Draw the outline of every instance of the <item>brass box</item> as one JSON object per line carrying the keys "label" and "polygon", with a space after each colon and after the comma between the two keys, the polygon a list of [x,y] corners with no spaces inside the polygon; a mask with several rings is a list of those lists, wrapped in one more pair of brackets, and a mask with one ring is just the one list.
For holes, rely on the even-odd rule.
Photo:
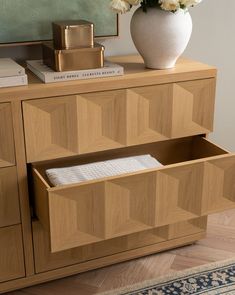
{"label": "brass box", "polygon": [[52,25],[53,33],[54,47],[57,49],[73,49],[81,47],[87,47],[94,46],[94,24],[90,22],[83,20],[80,20],[76,21],[72,21],[54,22]]}
{"label": "brass box", "polygon": [[45,42],[42,47],[43,49],[43,62],[54,70],[57,71],[69,71],[82,70],[89,69],[100,68],[104,66],[104,46],[96,43],[91,47],[87,48],[83,48],[64,50],[59,50],[55,49],[52,42]]}

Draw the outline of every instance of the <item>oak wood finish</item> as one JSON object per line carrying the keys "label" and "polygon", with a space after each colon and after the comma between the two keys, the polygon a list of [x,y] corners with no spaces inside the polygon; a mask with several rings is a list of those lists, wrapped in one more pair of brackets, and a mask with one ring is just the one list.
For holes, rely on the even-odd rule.
{"label": "oak wood finish", "polygon": [[[14,266],[10,260],[0,265],[0,293],[101,267],[191,243],[205,236],[207,214],[234,207],[235,201],[233,185],[235,165],[234,155],[212,143],[204,137],[213,130],[213,121],[216,69],[200,63],[184,59],[179,60],[175,69],[158,71],[145,69],[141,58],[134,56],[109,58],[111,61],[121,63],[125,68],[125,76],[50,84],[42,84],[33,74],[29,74],[29,86],[0,89],[0,173],[6,169],[16,170],[18,182],[18,193],[21,219],[16,219],[17,214],[9,210],[6,217],[0,212],[0,227],[0,232],[12,229],[12,236],[20,242],[11,241],[11,247],[3,244],[3,255],[7,257],[6,251],[13,247]],[[161,161],[165,167],[85,183],[53,188],[45,176],[45,168],[87,163],[126,156],[146,154],[147,152]],[[4,199],[0,199],[0,208],[13,198],[5,188]],[[8,227],[11,217],[15,217],[14,226]],[[33,181],[31,173],[32,165],[35,176]],[[30,189],[34,180],[34,191]]]}
{"label": "oak wood finish", "polygon": [[11,106],[10,103],[3,103],[1,104],[0,105],[0,167],[3,167],[12,166],[15,164],[14,143],[13,131],[12,118]]}
{"label": "oak wood finish", "polygon": [[48,232],[46,231],[38,221],[33,221],[34,244],[36,272],[39,273],[63,267],[77,263],[83,263],[83,262],[124,252],[144,247],[155,244],[161,245],[161,243],[172,240],[176,241],[178,239],[185,236],[192,236],[201,233],[205,233],[207,222],[206,223],[207,217],[203,217],[162,227],[155,229],[147,230],[124,236],[120,238],[115,238],[105,241],[103,241],[89,245],[62,251],[55,253],[51,253],[50,244],[50,240]]}
{"label": "oak wood finish", "polygon": [[[180,164],[180,162],[187,162],[199,159],[229,154],[228,151],[212,142],[204,137],[200,136],[192,136],[183,138],[164,141],[118,149],[102,151],[102,152],[91,153],[67,158],[38,162],[31,165],[37,168],[44,179],[48,179],[45,173],[46,169],[63,167],[67,166],[79,165],[119,158],[120,157],[126,157],[142,155],[147,152],[152,156],[156,158],[164,165]],[[49,187],[53,185],[46,183]]]}
{"label": "oak wood finish", "polygon": [[206,182],[206,187],[203,193],[202,206],[202,210],[204,214],[211,214],[211,212],[216,212],[222,208],[225,210],[233,207],[235,199],[235,189],[234,185],[235,181],[235,155],[225,158],[208,161],[205,168],[205,173],[207,177]]}
{"label": "oak wood finish", "polygon": [[215,88],[215,79],[201,80],[150,86],[111,91],[43,99],[23,102],[27,155],[28,162],[38,161],[92,152],[129,146],[198,134],[204,134],[212,131],[213,127]]}
{"label": "oak wood finish", "polygon": [[19,207],[18,188],[18,184],[16,167],[7,167],[5,168],[0,168],[0,228],[3,227],[12,225],[20,223],[20,212]]}
{"label": "oak wood finish", "polygon": [[26,287],[53,280],[62,278],[91,270],[93,269],[100,268],[110,265],[126,261],[132,259],[160,252],[164,249],[167,250],[181,246],[188,245],[193,243],[198,240],[205,238],[205,232],[199,233],[194,235],[186,236],[178,239],[172,240],[157,244],[150,245],[145,247],[139,248],[121,253],[116,254],[109,256],[102,257],[98,259],[87,261],[83,263],[73,265],[47,272],[37,274],[15,281],[2,283],[0,293]]}
{"label": "oak wood finish", "polygon": [[9,88],[0,88],[0,102],[20,100],[20,101],[29,99],[68,95],[72,95],[80,93],[88,93],[100,91],[123,89],[131,87],[136,87],[160,84],[173,83],[177,81],[188,81],[212,78],[216,78],[217,71],[215,67],[209,66],[196,61],[189,60],[183,58],[178,61],[175,69],[171,70],[151,70],[145,68],[142,58],[136,55],[132,55],[128,56],[120,56],[107,58],[112,62],[118,63],[125,67],[125,76],[103,78],[75,81],[68,81],[55,84],[44,84],[32,74],[28,71],[29,79],[29,86],[24,86]]}
{"label": "oak wood finish", "polygon": [[7,227],[0,229],[0,282],[2,282],[20,278],[25,276],[24,261],[23,249],[22,238],[21,228],[20,224],[15,226]]}
{"label": "oak wood finish", "polygon": [[[164,161],[165,167],[137,172],[119,176],[105,178],[101,180],[88,181],[80,184],[65,185],[53,188],[48,182],[42,165],[38,164],[39,170],[34,167],[36,210],[37,216],[46,229],[50,232],[51,251],[56,252],[68,249],[138,232],[191,219],[219,211],[235,206],[235,200],[231,200],[233,193],[229,196],[221,194],[221,190],[217,190],[217,205],[213,200],[214,191],[211,189],[218,183],[215,169],[207,170],[213,159],[222,165],[226,161],[233,167],[234,156],[228,154],[205,139],[200,137],[193,137],[188,148],[192,159],[194,159],[191,149],[197,150],[196,146],[202,141],[206,143],[208,151],[211,150],[207,156],[209,158],[203,158],[204,152],[201,159],[198,153],[198,159],[181,163],[182,159],[178,159],[180,163],[169,165]],[[163,159],[168,150],[159,148],[161,142],[156,144],[156,150],[154,155],[158,155],[157,159]],[[224,181],[229,181],[228,188],[232,187],[230,173]],[[176,146],[171,140],[169,144],[172,149]],[[152,154],[146,147],[144,152]],[[185,147],[184,138],[181,143]],[[55,167],[51,162],[51,168]],[[210,200],[206,199],[209,194]],[[40,170],[44,172],[40,175]],[[207,207],[205,212],[205,202]]]}
{"label": "oak wood finish", "polygon": [[88,295],[99,294],[100,292],[111,291],[117,288],[122,288],[137,283],[143,283],[147,280],[156,279],[165,275],[174,274],[179,271],[199,266],[203,266],[209,263],[218,262],[229,259],[234,259],[235,255],[235,250],[234,246],[235,240],[235,210],[231,210],[225,212],[213,215],[209,217],[208,222],[207,236],[203,239],[191,245],[169,251],[148,256],[103,268],[76,275],[70,278],[66,278],[32,287],[9,294],[10,295],[21,295],[32,294],[37,295],[54,293],[61,295],[69,292],[70,295]]}
{"label": "oak wood finish", "polygon": [[34,267],[33,249],[32,240],[31,217],[28,190],[28,182],[27,178],[28,176],[26,162],[25,149],[24,130],[22,117],[21,102],[19,101],[11,102],[11,107],[14,114],[13,119],[13,124],[15,144],[16,168],[17,168],[18,182],[19,197],[21,213],[22,226],[22,230],[24,246],[25,261],[26,275],[29,276],[35,274]]}

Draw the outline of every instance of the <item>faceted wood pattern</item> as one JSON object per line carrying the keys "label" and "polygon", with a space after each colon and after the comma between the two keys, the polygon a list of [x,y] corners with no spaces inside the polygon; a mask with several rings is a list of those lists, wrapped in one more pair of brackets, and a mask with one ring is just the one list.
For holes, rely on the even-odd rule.
{"label": "faceted wood pattern", "polygon": [[201,216],[201,203],[203,187],[203,178],[204,162],[196,164],[186,165],[170,169],[166,169],[158,172],[157,185],[157,195],[156,220],[156,225],[160,226],[185,220],[195,218],[193,217]]}
{"label": "faceted wood pattern", "polygon": [[[172,273],[173,275],[177,272],[199,266],[204,267],[206,264],[215,262],[220,263],[228,259],[234,259],[235,251],[234,242],[235,244],[235,210],[232,210],[211,216],[208,221],[207,235],[204,239],[190,245],[171,250],[166,252],[150,255],[137,259],[96,270],[90,271],[86,273],[48,283],[38,286],[25,289],[9,295],[28,295],[29,293],[37,295],[43,294],[49,294],[59,292],[62,294],[67,293],[69,287],[70,295],[75,295],[79,293],[86,295],[98,294],[104,292],[111,292],[115,293],[115,289],[127,287],[133,284],[143,284],[148,280],[152,280]],[[54,258],[54,262],[58,267],[60,258],[62,264],[62,257],[57,254],[51,254]],[[48,260],[52,267],[52,259],[42,261],[38,259],[37,263],[41,262],[40,266],[48,267]],[[40,245],[46,245],[42,238],[37,240],[39,250],[43,250]],[[68,257],[67,252],[64,252],[64,258]],[[34,224],[34,229],[40,228]],[[39,230],[36,235],[39,236]],[[41,251],[41,255],[45,252]],[[41,244],[38,243],[41,239]]]}
{"label": "faceted wood pattern", "polygon": [[78,134],[77,123],[77,100],[76,96],[69,96],[67,97],[63,97],[57,98],[36,100],[23,103],[24,111],[25,137],[26,141],[27,155],[28,160],[31,161],[41,160],[51,158],[59,158],[59,157],[75,155],[78,149],[78,140],[77,138]]}
{"label": "faceted wood pattern", "polygon": [[[0,88],[0,99],[7,107],[0,119],[1,132],[5,137],[4,130],[13,139],[12,128],[6,127],[12,118],[14,133],[14,144],[8,144],[8,139],[0,139],[0,145],[3,143],[4,157],[0,154],[1,168],[17,166],[17,173],[22,221],[22,225],[10,226],[16,228],[7,234],[8,226],[1,227],[0,256],[1,276],[0,293],[73,274],[95,268],[124,261],[193,242],[204,237],[205,231],[195,222],[181,220],[179,225],[172,224],[160,226],[156,225],[157,184],[158,178],[157,170],[148,177],[139,172],[138,181],[142,182],[144,196],[140,194],[133,183],[138,173],[126,183],[123,177],[105,179],[105,181],[89,183],[91,188],[74,185],[81,193],[81,200],[86,199],[87,203],[79,205],[77,210],[78,197],[73,200],[75,194],[67,195],[56,189],[50,189],[41,176],[41,187],[35,206],[40,213],[44,210],[43,217],[39,214],[40,220],[48,220],[47,225],[50,225],[49,204],[49,194],[58,198],[58,204],[66,203],[65,210],[68,208],[64,222],[72,223],[71,233],[64,234],[69,243],[74,243],[73,238],[77,241],[77,235],[83,240],[95,241],[90,244],[52,254],[50,247],[51,241],[49,227],[44,228],[36,218],[32,221],[30,217],[29,196],[32,206],[36,200],[32,191],[28,194],[27,188],[31,186],[31,174],[25,162],[65,157],[102,150],[101,154],[83,155],[75,159],[82,162],[98,160],[103,157],[119,157],[126,153],[142,153],[149,145],[149,152],[155,155],[165,150],[161,158],[166,165],[173,163],[187,161],[194,158],[190,138],[184,138],[184,145],[178,148],[175,140],[168,140],[155,151],[153,141],[160,143],[162,139],[171,139],[177,132],[180,136],[188,132],[187,126],[191,126],[190,136],[195,132],[205,132],[208,116],[213,117],[209,100],[213,103],[210,92],[216,77],[216,69],[196,62],[180,60],[174,70],[156,71],[145,69],[141,58],[128,56],[112,60],[125,66],[125,75],[121,77],[99,78],[91,80],[64,82],[44,85],[33,75],[29,74],[29,85],[25,87]],[[173,116],[181,96],[189,97],[188,84],[201,88],[199,79],[212,85],[206,94],[200,90],[203,95],[197,95],[197,106],[199,115],[186,116],[182,119]],[[97,214],[90,223],[85,214],[93,211],[93,203],[97,208]],[[180,104],[188,111],[193,106],[189,98]],[[130,206],[130,210],[120,210],[119,199]],[[32,248],[31,220],[34,228],[35,252]],[[104,208],[104,217],[110,223],[103,226],[103,222],[99,217]],[[181,201],[180,209],[189,208],[191,216],[192,207]],[[191,120],[202,122],[201,127],[184,121]],[[15,149],[15,160],[7,157]],[[96,191],[101,198],[99,204],[94,196]],[[225,153],[218,151],[211,151],[212,156]],[[145,189],[147,183],[156,193]],[[208,108],[208,114],[201,114],[203,108]],[[72,210],[78,211],[80,215],[75,218]],[[61,223],[61,228],[70,230],[68,226]],[[169,150],[168,145],[174,146],[173,153]],[[173,91],[177,97],[173,105]],[[210,156],[210,148],[203,153]],[[74,157],[60,161],[73,161]],[[35,224],[40,228],[38,233],[35,229]],[[176,238],[180,231],[183,237]],[[177,128],[173,130],[173,124],[178,124]],[[99,224],[90,224],[97,221],[101,220]],[[188,83],[184,88],[180,83]],[[181,90],[177,89],[171,85],[177,85]],[[73,202],[73,206],[68,206],[68,202]],[[143,143],[150,143],[146,145],[136,146]],[[134,195],[137,190],[137,202]],[[47,269],[53,270],[49,272],[43,272]],[[103,150],[110,149],[106,154]],[[162,262],[157,268],[161,269]],[[140,94],[144,88],[144,95]],[[66,198],[62,202],[59,198]],[[65,246],[60,239],[61,246]],[[206,100],[202,101],[205,94]],[[122,148],[130,145],[133,147]],[[88,194],[86,198],[85,188]],[[170,236],[174,239],[168,240]],[[73,218],[69,218],[69,213]]]}
{"label": "faceted wood pattern", "polygon": [[6,227],[0,229],[0,282],[11,280],[25,276],[24,262],[23,249],[22,238],[21,225]]}
{"label": "faceted wood pattern", "polygon": [[15,164],[14,143],[13,131],[12,118],[11,106],[10,103],[3,103],[1,104],[0,105],[0,167],[3,167],[12,166]]}
{"label": "faceted wood pattern", "polygon": [[64,190],[59,190],[49,194],[49,206],[50,226],[51,244],[52,252],[69,248],[77,247],[79,245],[84,245],[100,241],[105,238],[105,216],[104,183],[99,184],[95,184],[88,187],[69,188]]}
{"label": "faceted wood pattern", "polygon": [[215,87],[215,81],[211,79],[207,79],[205,80],[201,80],[178,83],[173,83],[173,101],[172,124],[172,131],[171,136],[175,138],[176,137],[182,137],[195,134],[199,134],[208,133],[213,130],[214,107]]}
{"label": "faceted wood pattern", "polygon": [[223,158],[209,161],[205,164],[205,169],[204,186],[202,202],[202,214],[206,215],[224,210],[233,208],[235,204],[235,155]]}
{"label": "faceted wood pattern", "polygon": [[104,150],[126,146],[126,135],[127,105],[126,106],[127,98],[127,90],[119,90],[115,91],[111,91],[81,95],[77,96],[78,128],[78,154],[94,151]]}
{"label": "faceted wood pattern", "polygon": [[57,158],[86,153],[158,141],[197,134],[204,134],[210,132],[213,128],[214,99],[215,79],[206,79],[193,81],[160,85],[133,88],[122,90],[110,91],[36,100],[23,102],[27,156],[28,162]]}
{"label": "faceted wood pattern", "polygon": [[[83,184],[76,184],[54,188],[42,187],[36,187],[36,199],[37,215],[44,226],[50,230],[51,250],[55,252],[114,238],[128,235],[150,229],[158,228],[204,216],[214,212],[221,211],[228,208],[235,207],[235,200],[233,188],[235,181],[235,155],[222,155],[213,160],[200,160],[193,163],[181,163],[171,168],[157,169],[152,172],[144,171],[125,176],[118,176]],[[42,199],[42,191],[44,196]]]}
{"label": "faceted wood pattern", "polygon": [[145,174],[145,175],[125,177],[121,179],[113,180],[105,182],[98,182],[94,184],[76,186],[63,189],[58,188],[49,192],[49,210],[50,226],[51,244],[52,252],[59,251],[100,241],[141,231],[152,228],[154,224],[155,191],[156,173]]}
{"label": "faceted wood pattern", "polygon": [[33,232],[35,256],[36,268],[37,273],[43,272],[77,263],[82,263],[82,262],[126,251],[153,244],[165,242],[165,241],[178,238],[183,236],[197,234],[206,230],[207,221],[207,217],[202,217],[191,220],[157,228],[155,229],[146,230],[136,233],[131,234],[126,236],[118,237],[112,239],[91,244],[51,254],[50,241],[47,230],[46,232],[39,222],[33,222]]}
{"label": "faceted wood pattern", "polygon": [[1,168],[0,171],[0,228],[3,227],[12,225],[20,223],[19,197],[18,196],[18,183],[17,176],[16,167],[9,167],[5,168]]}

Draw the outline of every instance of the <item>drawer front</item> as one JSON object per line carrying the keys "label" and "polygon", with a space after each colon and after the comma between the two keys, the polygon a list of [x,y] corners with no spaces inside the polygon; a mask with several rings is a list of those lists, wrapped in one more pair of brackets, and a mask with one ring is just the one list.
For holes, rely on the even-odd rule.
{"label": "drawer front", "polygon": [[[154,169],[121,176],[111,177],[79,184],[67,185],[59,187],[51,188],[38,170],[34,168],[36,207],[36,214],[41,222],[49,231],[51,243],[51,251],[55,252],[102,241],[164,226],[196,218],[235,207],[235,192],[234,188],[235,178],[235,155],[225,154],[167,166],[163,168]],[[194,148],[203,147],[202,156],[206,149],[218,152],[216,146],[206,146],[206,140],[202,139]]]}
{"label": "drawer front", "polygon": [[14,145],[13,128],[12,119],[11,107],[10,103],[3,103],[1,104],[0,105],[0,167],[14,166],[15,162]]}
{"label": "drawer front", "polygon": [[0,171],[0,228],[3,227],[12,225],[20,223],[19,199],[18,194],[18,187],[16,167],[8,167],[6,168],[1,168]]}
{"label": "drawer front", "polygon": [[20,278],[25,276],[24,262],[23,251],[22,238],[21,225],[7,227],[0,229],[0,282],[2,282]]}
{"label": "drawer front", "polygon": [[129,146],[198,134],[209,133],[213,128],[214,103],[215,91],[215,79],[193,81],[143,87],[70,96],[27,101],[23,103],[27,156],[28,162],[32,162],[69,156]]}
{"label": "drawer front", "polygon": [[35,259],[35,263],[36,273],[46,272],[47,271],[96,259],[98,258],[105,257],[150,245],[157,244],[162,245],[162,251],[166,249],[164,242],[179,238],[193,235],[205,232],[207,225],[207,217],[201,217],[192,220],[184,221],[179,223],[161,227],[159,228],[140,232],[117,238],[71,249],[55,253],[51,253],[50,244],[50,240],[47,232],[38,221],[33,222],[33,235]]}

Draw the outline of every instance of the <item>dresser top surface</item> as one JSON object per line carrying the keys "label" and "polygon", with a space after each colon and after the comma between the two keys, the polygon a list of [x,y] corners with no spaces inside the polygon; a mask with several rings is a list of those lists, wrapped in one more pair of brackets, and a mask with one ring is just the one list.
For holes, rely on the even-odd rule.
{"label": "dresser top surface", "polygon": [[164,70],[154,70],[145,68],[142,58],[137,55],[129,55],[125,56],[108,57],[106,59],[123,66],[125,75],[121,76],[83,80],[70,81],[45,84],[38,79],[35,75],[28,71],[29,85],[16,87],[2,88],[0,90],[0,102],[4,102],[14,100],[24,100],[37,98],[50,97],[64,95],[70,95],[78,93],[86,93],[100,91],[119,89],[130,87],[144,86],[158,84],[170,83],[179,81],[183,81],[201,79],[212,78],[216,76],[216,68],[196,61],[182,58],[177,61],[176,68]]}

